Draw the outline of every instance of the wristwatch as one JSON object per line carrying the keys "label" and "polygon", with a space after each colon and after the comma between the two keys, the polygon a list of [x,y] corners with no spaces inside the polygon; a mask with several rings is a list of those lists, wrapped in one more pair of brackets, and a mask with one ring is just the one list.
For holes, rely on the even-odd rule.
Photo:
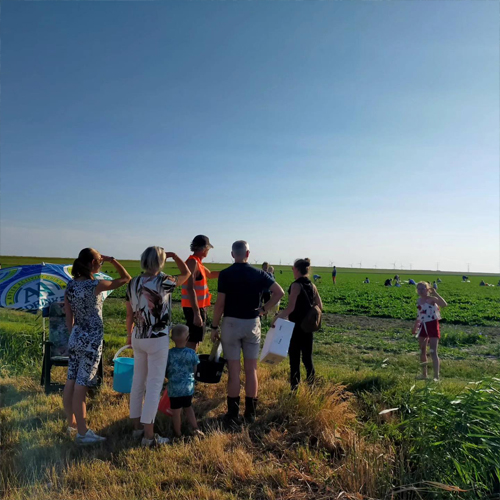
{"label": "wristwatch", "polygon": [[218,330],[219,328],[219,326],[216,326],[212,324],[211,326],[211,330],[212,329]]}

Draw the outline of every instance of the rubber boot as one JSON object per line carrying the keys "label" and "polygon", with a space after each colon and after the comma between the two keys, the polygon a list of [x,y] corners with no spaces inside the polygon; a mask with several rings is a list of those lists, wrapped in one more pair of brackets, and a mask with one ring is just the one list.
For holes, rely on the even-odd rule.
{"label": "rubber boot", "polygon": [[256,409],[258,400],[259,399],[250,397],[246,397],[245,400],[245,408],[244,419],[246,423],[254,423],[256,418]]}
{"label": "rubber boot", "polygon": [[224,420],[227,425],[235,425],[239,424],[239,415],[240,401],[240,397],[227,397],[227,401],[228,411],[224,416]]}

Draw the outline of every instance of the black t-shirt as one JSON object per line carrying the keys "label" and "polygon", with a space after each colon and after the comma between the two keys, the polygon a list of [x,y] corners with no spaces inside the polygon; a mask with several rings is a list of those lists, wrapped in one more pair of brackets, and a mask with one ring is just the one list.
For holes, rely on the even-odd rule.
{"label": "black t-shirt", "polygon": [[305,317],[311,307],[311,304],[314,304],[314,290],[312,282],[306,277],[302,277],[293,282],[290,286],[288,291],[289,295],[291,291],[291,286],[295,283],[301,285],[301,289],[299,294],[297,298],[296,304],[294,310],[289,316],[289,320],[299,325]]}
{"label": "black t-shirt", "polygon": [[258,309],[260,305],[260,297],[262,292],[269,289],[275,281],[268,273],[254,268],[247,263],[236,263],[231,266],[221,271],[218,280],[218,293],[224,293],[225,297],[224,316],[242,319],[250,319],[258,317]]}

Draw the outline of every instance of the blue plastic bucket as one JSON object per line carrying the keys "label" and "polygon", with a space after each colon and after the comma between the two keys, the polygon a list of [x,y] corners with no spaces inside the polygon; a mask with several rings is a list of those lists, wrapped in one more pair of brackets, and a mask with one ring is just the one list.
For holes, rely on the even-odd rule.
{"label": "blue plastic bucket", "polygon": [[125,346],[118,350],[113,359],[114,363],[113,384],[113,389],[117,392],[127,394],[131,392],[134,368],[134,359],[126,357],[118,357],[122,351],[131,347],[129,346]]}

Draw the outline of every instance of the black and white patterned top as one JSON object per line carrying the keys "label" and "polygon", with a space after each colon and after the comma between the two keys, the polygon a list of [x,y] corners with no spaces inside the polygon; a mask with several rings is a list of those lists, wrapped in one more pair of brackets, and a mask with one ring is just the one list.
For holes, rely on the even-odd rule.
{"label": "black and white patterned top", "polygon": [[66,296],[71,306],[74,317],[74,330],[78,330],[96,336],[103,337],[103,329],[102,308],[103,298],[102,294],[95,296],[95,288],[100,281],[88,279],[83,281],[73,280],[68,283],[66,291]]}
{"label": "black and white patterned top", "polygon": [[151,276],[141,275],[133,278],[128,286],[126,300],[130,302],[134,316],[134,337],[142,339],[147,338],[156,338],[168,335],[169,329],[171,322],[171,295],[176,285],[176,279],[163,273],[159,273],[157,276]]}

